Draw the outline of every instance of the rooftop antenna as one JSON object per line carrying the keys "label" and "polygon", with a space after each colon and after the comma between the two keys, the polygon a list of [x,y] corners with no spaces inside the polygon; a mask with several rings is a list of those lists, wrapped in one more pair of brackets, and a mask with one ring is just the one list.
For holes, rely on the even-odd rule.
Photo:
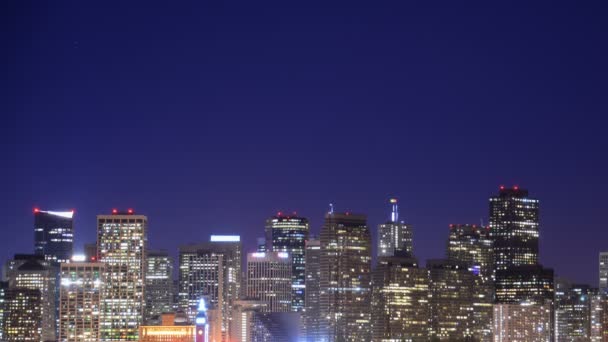
{"label": "rooftop antenna", "polygon": [[392,198],[388,201],[392,204],[391,221],[392,222],[398,222],[398,215],[399,217],[398,210],[398,203],[397,205],[398,200],[396,198]]}
{"label": "rooftop antenna", "polygon": [[330,203],[329,205],[330,209],[329,210],[329,214],[333,215],[334,211],[334,208],[333,203]]}

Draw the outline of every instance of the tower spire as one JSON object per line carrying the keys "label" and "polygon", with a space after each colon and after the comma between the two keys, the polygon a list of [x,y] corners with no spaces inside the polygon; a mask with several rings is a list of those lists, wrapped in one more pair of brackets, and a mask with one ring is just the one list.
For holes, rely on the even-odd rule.
{"label": "tower spire", "polygon": [[399,217],[398,210],[398,206],[397,202],[398,202],[396,198],[392,198],[388,201],[391,203],[392,207],[391,218],[391,222],[398,222],[398,215]]}

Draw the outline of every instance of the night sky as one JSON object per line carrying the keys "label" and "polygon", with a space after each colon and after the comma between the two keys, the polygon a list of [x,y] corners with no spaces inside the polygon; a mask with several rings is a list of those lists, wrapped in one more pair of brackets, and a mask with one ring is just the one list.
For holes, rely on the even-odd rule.
{"label": "night sky", "polygon": [[133,208],[149,217],[149,246],[176,252],[178,244],[206,241],[211,233],[243,235],[246,251],[253,251],[255,238],[263,235],[264,220],[278,211],[295,211],[310,219],[312,232],[318,233],[330,201],[338,210],[366,213],[375,239],[376,225],[389,218],[388,196],[398,196],[402,218],[415,226],[414,251],[421,261],[444,256],[449,224],[488,222],[488,198],[498,192],[499,185],[520,185],[541,201],[541,262],[559,275],[597,286],[598,251],[608,249],[608,143],[606,134],[608,107],[608,5],[605,1],[547,2],[462,2],[390,1],[386,2],[230,1],[111,3],[96,7],[89,2],[1,2],[2,38],[0,212],[0,262],[16,253],[33,252],[33,206],[48,210],[75,209],[76,250],[95,239],[96,214],[108,214],[112,208]]}

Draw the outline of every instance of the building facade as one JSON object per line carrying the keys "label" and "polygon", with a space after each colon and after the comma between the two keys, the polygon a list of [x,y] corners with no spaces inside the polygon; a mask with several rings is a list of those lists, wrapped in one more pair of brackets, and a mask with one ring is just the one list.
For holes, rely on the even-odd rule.
{"label": "building facade", "polygon": [[102,292],[104,291],[104,282],[105,264],[101,263],[77,262],[66,264],[61,264],[61,272],[60,276],[61,282],[60,289],[59,312],[59,341],[64,342],[96,342],[100,340],[100,321]]}
{"label": "building facade", "polygon": [[264,308],[263,312],[287,312],[292,311],[292,268],[291,259],[288,253],[284,252],[256,252],[247,254],[247,297],[252,298],[268,304]]}
{"label": "building facade", "polygon": [[173,258],[169,255],[167,251],[148,251],[146,262],[146,281],[145,285],[146,307],[146,324],[150,324],[151,321],[159,318],[162,313],[173,311]]}
{"label": "building facade", "polygon": [[306,286],[305,263],[305,245],[309,235],[309,223],[307,218],[302,217],[285,215],[280,212],[276,215],[267,219],[265,230],[267,247],[269,251],[278,252],[284,252],[288,253],[291,259],[292,267],[292,310],[298,312],[303,311],[304,307]]}
{"label": "building facade", "polygon": [[429,279],[427,270],[418,268],[417,260],[405,251],[397,250],[394,256],[379,258],[377,268],[373,271],[372,286],[372,341],[409,341],[416,342],[428,341],[429,327]]}
{"label": "building facade", "polygon": [[590,341],[591,337],[591,308],[593,291],[586,285],[571,284],[570,282],[562,280],[557,280],[555,284],[555,305],[554,309],[555,313],[555,342],[585,341]]}
{"label": "building facade", "polygon": [[403,250],[413,255],[413,227],[403,221],[399,221],[398,200],[392,197],[389,201],[392,209],[390,218],[386,223],[378,225],[378,257],[389,256],[393,256],[396,250]]}
{"label": "building facade", "polygon": [[602,293],[607,294],[608,294],[608,252],[600,252],[599,257],[599,289]]}
{"label": "building facade", "polygon": [[512,267],[507,270],[496,270],[495,293],[495,298],[497,303],[519,304],[526,303],[531,303],[540,305],[546,302],[551,303],[554,297],[554,273],[552,269],[544,268],[539,265],[526,266]]}
{"label": "building facade", "polygon": [[28,288],[10,288],[5,291],[5,313],[3,325],[3,341],[16,342],[42,342],[42,309],[41,294],[40,290]]}
{"label": "building facade", "polygon": [[371,235],[367,225],[367,219],[365,215],[359,215],[348,213],[334,213],[332,208],[325,216],[325,221],[320,234],[321,248],[320,264],[321,268],[320,291],[320,309],[323,322],[320,333],[322,337],[319,341],[369,341],[371,337],[371,316],[370,312],[371,288]]}
{"label": "building facade", "polygon": [[306,261],[306,282],[305,305],[305,310],[303,314],[303,320],[304,332],[307,342],[314,342],[320,339],[319,333],[321,329],[320,296],[320,263],[321,247],[319,238],[310,238],[306,243],[306,251],[305,255]]}
{"label": "building facade", "polygon": [[45,259],[49,260],[57,264],[71,261],[73,251],[73,219],[74,211],[61,212],[59,211],[45,211],[35,208],[34,210],[35,254],[45,256]]}
{"label": "building facade", "polygon": [[520,342],[524,341],[543,342],[550,342],[552,337],[551,330],[551,310],[550,305],[495,304],[493,310],[494,338],[494,342]]}
{"label": "building facade", "polygon": [[122,212],[114,209],[111,215],[97,215],[97,252],[100,262],[105,263],[106,267],[102,297],[100,324],[101,341],[138,341],[138,327],[143,323],[145,304],[145,261],[147,249],[147,217],[143,215],[136,215],[132,209]]}

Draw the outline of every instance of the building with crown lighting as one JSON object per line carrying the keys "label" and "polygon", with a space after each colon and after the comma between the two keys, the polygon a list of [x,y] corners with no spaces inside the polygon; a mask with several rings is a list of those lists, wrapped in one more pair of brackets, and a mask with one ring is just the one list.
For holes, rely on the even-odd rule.
{"label": "building with crown lighting", "polygon": [[105,263],[78,262],[61,264],[60,282],[59,319],[59,341],[66,342],[96,342],[100,340],[100,321],[102,293],[104,290],[104,284],[103,280],[105,271]]}
{"label": "building with crown lighting", "polygon": [[277,215],[267,219],[265,228],[266,236],[267,250],[275,252],[284,252],[288,253],[291,259],[292,269],[292,310],[298,312],[303,311],[305,299],[305,287],[306,283],[305,272],[305,244],[309,234],[309,223],[307,218],[297,216],[284,215],[280,211]]}
{"label": "building with crown lighting", "polygon": [[168,312],[172,312],[173,308],[173,258],[169,255],[167,251],[148,251],[146,261],[146,280],[145,285],[146,307],[146,324],[150,324],[151,321],[159,318],[162,313]]}
{"label": "building with crown lighting", "polygon": [[489,231],[489,227],[483,227],[475,225],[459,224],[450,224],[447,250],[448,260],[452,262],[466,265],[469,271],[473,273],[474,277],[474,286],[472,308],[472,316],[469,322],[472,333],[474,339],[482,342],[491,341],[492,337],[492,307],[494,299],[494,286],[493,279],[494,269],[493,242],[490,237]]}
{"label": "building with crown lighting", "polygon": [[380,257],[376,268],[373,273],[372,284],[372,341],[409,341],[416,342],[428,341],[429,319],[429,279],[427,269],[419,269],[417,260],[404,250],[396,250],[394,256]]}
{"label": "building with crown lighting", "polygon": [[100,324],[100,331],[101,341],[138,341],[138,327],[143,323],[145,304],[145,261],[147,249],[147,228],[148,220],[146,216],[136,214],[131,208],[124,212],[113,209],[111,215],[97,215],[97,250],[99,261],[105,263],[106,267],[102,297]]}
{"label": "building with crown lighting", "polygon": [[73,219],[74,211],[45,211],[35,208],[34,211],[34,226],[35,254],[42,255],[47,259],[57,264],[70,261],[73,253],[73,240],[74,236],[73,225]]}
{"label": "building with crown lighting", "polygon": [[35,290],[39,292],[39,317],[41,317],[41,338],[45,341],[52,341],[56,340],[57,327],[56,323],[57,311],[56,313],[57,268],[56,264],[51,260],[45,260],[44,255],[30,255],[16,254],[13,259],[7,261],[6,276],[11,289],[18,288]]}
{"label": "building with crown lighting", "polygon": [[378,225],[378,251],[377,253],[379,257],[388,256],[393,256],[396,250],[403,250],[413,255],[413,230],[412,226],[402,221],[399,221],[398,200],[392,197],[389,201],[392,209],[390,218],[386,223]]}
{"label": "building with crown lighting", "polygon": [[264,312],[287,312],[292,311],[292,268],[291,259],[288,253],[284,252],[256,252],[247,254],[247,297],[252,298],[268,304],[264,308]]}
{"label": "building with crown lighting", "polygon": [[305,254],[306,262],[306,268],[305,272],[306,278],[305,309],[302,317],[305,337],[307,342],[313,342],[321,340],[320,332],[322,320],[320,314],[320,261],[321,247],[319,238],[311,238],[306,243],[306,250]]}
{"label": "building with crown lighting", "polygon": [[320,333],[322,337],[321,341],[371,341],[371,315],[370,311],[371,291],[371,235],[367,225],[367,216],[348,213],[334,213],[333,206],[326,215],[320,236],[321,245],[320,268],[320,310],[323,321]]}
{"label": "building with crown lighting", "polygon": [[513,304],[495,304],[493,308],[493,326],[494,342],[525,342],[529,341],[540,342],[548,342],[552,341],[551,326],[551,305]]}

